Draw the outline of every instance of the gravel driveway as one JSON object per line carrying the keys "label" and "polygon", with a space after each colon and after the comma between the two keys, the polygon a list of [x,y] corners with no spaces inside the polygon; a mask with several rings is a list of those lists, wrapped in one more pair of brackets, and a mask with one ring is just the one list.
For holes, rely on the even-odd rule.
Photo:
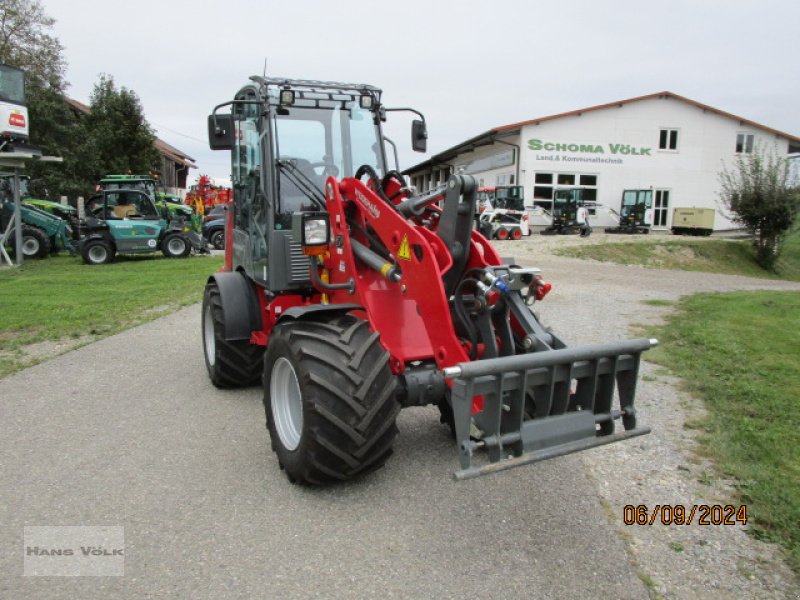
{"label": "gravel driveway", "polygon": [[[797,583],[769,546],[747,537],[740,527],[626,527],[621,523],[624,504],[724,502],[729,491],[724,484],[700,485],[707,467],[692,460],[692,437],[681,425],[698,404],[676,390],[675,382],[645,363],[639,397],[641,421],[655,430],[650,436],[459,484],[449,478],[457,463],[455,449],[434,408],[403,410],[395,454],[384,469],[354,483],[318,490],[289,485],[268,448],[259,389],[219,392],[208,383],[202,361],[198,305],[0,379],[0,598],[594,598],[645,598],[659,594],[668,598],[789,598],[798,595]],[[797,289],[800,285],[705,274],[647,270],[553,257],[545,248],[553,241],[538,238],[501,244],[501,254],[513,252],[520,263],[542,267],[555,289],[540,308],[543,319],[573,344],[631,337],[630,324],[656,322],[666,309],[642,304],[645,299],[677,299],[679,292],[744,289]],[[23,577],[23,527],[27,525],[108,525],[125,527],[125,577]]]}
{"label": "gravel driveway", "polygon": [[[637,400],[641,423],[652,426],[652,434],[580,456],[597,486],[597,492],[607,510],[609,520],[626,544],[629,559],[656,598],[800,598],[800,582],[778,557],[777,548],[747,536],[741,526],[624,526],[621,513],[625,504],[665,505],[727,504],[733,496],[730,482],[718,481],[710,466],[693,455],[695,433],[683,427],[687,420],[703,415],[702,403],[680,390],[679,381],[667,374],[663,368],[643,362]],[[553,292],[538,307],[541,317],[574,344],[631,337],[630,326],[659,323],[670,307],[642,304],[648,300],[678,300],[681,295],[699,292],[772,289],[800,291],[800,284],[706,273],[649,269],[553,256],[550,250],[563,244],[578,245],[608,241],[638,243],[648,240],[646,236],[593,235],[588,239],[531,236],[520,242],[497,243],[502,256],[513,256],[520,264],[542,267],[546,279],[554,284]]]}

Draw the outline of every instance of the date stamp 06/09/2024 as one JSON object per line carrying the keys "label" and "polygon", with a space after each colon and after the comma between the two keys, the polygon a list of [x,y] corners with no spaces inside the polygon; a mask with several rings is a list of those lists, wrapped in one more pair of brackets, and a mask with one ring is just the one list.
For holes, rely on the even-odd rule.
{"label": "date stamp 06/09/2024", "polygon": [[685,526],[694,524],[706,526],[716,525],[733,526],[742,526],[747,525],[747,505],[717,504],[696,504],[690,505],[674,504],[636,505],[628,504],[623,507],[623,521],[625,525],[641,525],[652,526],[657,524]]}

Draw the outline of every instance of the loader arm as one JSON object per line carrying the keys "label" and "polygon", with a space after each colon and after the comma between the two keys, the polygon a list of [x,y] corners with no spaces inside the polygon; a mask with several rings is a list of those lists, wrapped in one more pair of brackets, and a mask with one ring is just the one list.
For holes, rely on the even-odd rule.
{"label": "loader arm", "polygon": [[[453,413],[453,423],[461,466],[455,478],[463,479],[523,465],[648,433],[649,429],[637,426],[634,401],[640,354],[654,345],[656,340],[637,340],[572,348],[539,321],[525,301],[543,284],[537,269],[504,265],[491,244],[472,228],[476,186],[473,177],[452,176],[441,199],[444,207],[427,204],[424,212],[403,210],[415,201],[404,199],[397,206],[357,179],[328,180],[326,195],[335,245],[342,250],[323,264],[333,284],[354,281],[355,303],[364,307],[367,319],[381,335],[381,342],[390,354],[393,372],[408,375],[415,370],[414,362],[434,362]],[[348,289],[339,289],[331,297],[333,304],[353,300]],[[487,462],[475,462],[476,451],[484,450]],[[363,253],[375,250],[370,261]],[[618,419],[624,430],[615,432]],[[618,408],[611,406],[618,395]]]}

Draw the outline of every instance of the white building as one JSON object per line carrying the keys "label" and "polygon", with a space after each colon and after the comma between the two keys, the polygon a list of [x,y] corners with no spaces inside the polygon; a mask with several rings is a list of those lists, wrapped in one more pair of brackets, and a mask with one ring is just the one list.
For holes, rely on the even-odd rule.
{"label": "white building", "polygon": [[618,210],[624,189],[653,189],[654,229],[667,229],[671,226],[672,208],[716,208],[715,230],[734,228],[719,205],[719,172],[726,167],[731,167],[738,155],[750,153],[757,147],[774,148],[782,156],[800,151],[800,138],[770,128],[670,92],[663,92],[498,127],[467,140],[405,171],[420,192],[442,183],[452,173],[463,172],[475,176],[481,187],[515,184],[524,185],[526,205],[549,203],[556,187],[584,187],[584,197]]}

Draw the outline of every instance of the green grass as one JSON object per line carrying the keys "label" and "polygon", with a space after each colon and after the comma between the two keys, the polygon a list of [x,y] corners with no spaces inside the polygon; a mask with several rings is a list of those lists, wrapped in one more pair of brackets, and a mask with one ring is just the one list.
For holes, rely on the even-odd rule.
{"label": "green grass", "polygon": [[689,426],[699,430],[702,452],[713,458],[721,475],[735,479],[757,536],[784,544],[792,568],[800,570],[800,385],[800,292],[745,292],[725,294],[701,294],[683,299],[665,326],[647,331],[663,343],[648,355],[648,359],[665,365],[685,381],[689,390],[703,399],[710,416]]}
{"label": "green grass", "polygon": [[800,232],[795,232],[787,241],[777,265],[777,273],[766,271],[756,264],[750,241],[687,238],[663,240],[656,237],[628,242],[563,247],[556,250],[558,255],[625,264],[640,265],[656,268],[722,273],[762,278],[800,281]]}
{"label": "green grass", "polygon": [[24,347],[38,342],[71,340],[73,344],[109,335],[164,315],[178,308],[201,300],[205,279],[222,265],[222,257],[195,256],[185,260],[173,260],[152,256],[121,258],[109,265],[86,266],[76,257],[58,256],[42,260],[28,261],[19,269],[3,268],[0,273],[0,378],[44,358],[31,357],[22,351]]}

